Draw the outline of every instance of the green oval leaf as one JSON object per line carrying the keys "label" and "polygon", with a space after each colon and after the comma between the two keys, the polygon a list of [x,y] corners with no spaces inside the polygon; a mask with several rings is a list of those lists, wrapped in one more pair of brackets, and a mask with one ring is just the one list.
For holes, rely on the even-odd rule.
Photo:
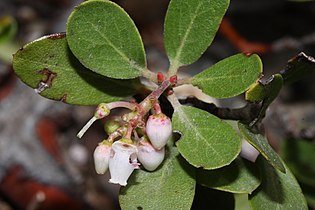
{"label": "green oval leaf", "polygon": [[136,170],[129,179],[127,187],[121,188],[119,199],[120,205],[123,210],[136,209],[148,209],[152,210],[173,209],[173,208],[185,210],[190,210],[193,200],[195,192],[195,169],[188,164],[179,154],[176,147],[166,147],[168,148],[165,160],[157,170],[153,172],[148,172],[144,170]]}
{"label": "green oval leaf", "polygon": [[193,107],[183,106],[175,107],[175,109],[172,120],[173,130],[177,131],[181,133],[181,139],[175,143],[183,157],[191,164],[196,167],[202,167],[205,169],[214,169],[222,167],[231,163],[236,158],[240,151],[241,147],[241,143],[240,138],[233,128],[227,123],[205,111]]}
{"label": "green oval leaf", "polygon": [[96,74],[82,66],[76,58],[72,54],[68,47],[65,34],[55,34],[53,35],[47,36],[28,44],[18,51],[14,56],[13,63],[13,67],[18,77],[26,84],[33,88],[38,88],[38,85],[42,82],[47,85],[46,89],[39,93],[43,96],[50,99],[59,100],[70,104],[87,105],[91,105],[98,104],[102,102],[107,102],[116,101],[129,96],[136,92],[135,85],[140,83],[136,80],[118,80],[112,79]]}
{"label": "green oval leaf", "polygon": [[190,64],[197,60],[205,51],[212,41],[218,29],[222,18],[226,11],[229,4],[229,0],[172,0],[169,5],[165,20],[164,38],[166,51],[173,67],[172,68],[176,70],[182,65]]}
{"label": "green oval leaf", "polygon": [[252,55],[248,56],[243,54],[238,54],[227,58],[217,63],[211,67],[196,75],[192,78],[191,83],[194,85],[199,87],[202,91],[210,96],[218,98],[225,98],[235,96],[240,94],[247,90],[253,83],[258,80],[262,72],[262,64],[260,59],[258,55]]}
{"label": "green oval leaf", "polygon": [[201,169],[197,171],[197,183],[207,187],[217,189],[223,191],[234,193],[245,193],[250,194],[261,184],[260,176],[259,172],[254,164],[244,159],[238,158],[229,165],[219,169],[211,170],[203,170]]}
{"label": "green oval leaf", "polygon": [[140,76],[146,67],[146,63],[144,49],[142,41],[138,31],[133,22],[125,11],[113,2],[102,0],[91,0],[82,3],[73,11],[68,20],[67,27],[67,39],[71,50],[74,54],[84,66],[102,75],[113,78],[122,79],[128,79]]}
{"label": "green oval leaf", "polygon": [[263,158],[259,156],[256,162],[260,167],[261,171],[262,179],[262,184],[253,194],[249,196],[250,204],[253,210],[264,210],[268,209],[287,210],[307,210],[308,208],[304,197],[301,191],[301,189],[296,180],[288,168],[283,164],[285,168],[286,173],[282,173],[277,170],[273,167]]}
{"label": "green oval leaf", "polygon": [[246,140],[261,153],[264,158],[269,161],[271,165],[272,165],[278,169],[282,172],[285,173],[285,168],[282,162],[280,157],[278,155],[272,148],[269,144],[265,137],[260,134],[256,134],[252,132],[248,126],[239,122],[238,125],[239,128],[241,133]]}

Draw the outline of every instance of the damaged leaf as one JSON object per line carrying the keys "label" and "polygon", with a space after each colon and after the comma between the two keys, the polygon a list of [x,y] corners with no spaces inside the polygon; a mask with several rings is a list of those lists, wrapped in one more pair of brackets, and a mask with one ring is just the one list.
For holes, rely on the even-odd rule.
{"label": "damaged leaf", "polygon": [[50,99],[59,100],[70,104],[87,105],[94,105],[103,102],[107,102],[116,101],[129,96],[136,92],[135,88],[137,84],[139,84],[137,80],[120,80],[112,79],[96,74],[82,66],[69,50],[66,39],[65,34],[54,34],[37,40],[25,46],[14,55],[13,66],[15,72],[21,80],[34,89],[43,96]]}

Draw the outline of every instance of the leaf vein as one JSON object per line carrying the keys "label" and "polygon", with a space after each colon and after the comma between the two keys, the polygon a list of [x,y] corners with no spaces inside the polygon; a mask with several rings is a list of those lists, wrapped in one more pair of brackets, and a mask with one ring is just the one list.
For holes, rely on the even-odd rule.
{"label": "leaf vein", "polygon": [[101,32],[92,22],[88,22],[99,35],[106,41],[108,45],[114,49],[130,66],[142,72],[142,71],[146,70],[140,66],[135,63],[137,62],[127,56],[126,54],[119,49],[109,40],[107,36],[106,36],[102,33]]}
{"label": "leaf vein", "polygon": [[180,57],[186,41],[187,41],[187,38],[192,28],[194,21],[197,17],[198,12],[200,9],[202,5],[202,4],[201,0],[196,8],[195,13],[191,20],[185,33],[182,40],[181,39],[180,45],[178,49],[174,60],[177,62],[179,62],[178,60]]}
{"label": "leaf vein", "polygon": [[[219,153],[218,153],[206,139],[196,128],[190,121],[187,116],[181,109],[180,107],[178,110],[177,108],[178,113],[180,117],[179,118],[182,122],[189,130],[190,127],[193,131],[190,132],[193,133],[207,144],[212,151],[218,156],[216,157],[220,157]],[[223,161],[222,158],[221,161]]]}

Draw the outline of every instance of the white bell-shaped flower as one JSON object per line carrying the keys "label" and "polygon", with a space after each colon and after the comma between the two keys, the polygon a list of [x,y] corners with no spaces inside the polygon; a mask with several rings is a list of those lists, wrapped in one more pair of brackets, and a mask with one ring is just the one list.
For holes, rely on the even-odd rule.
{"label": "white bell-shaped flower", "polygon": [[162,162],[164,158],[165,154],[165,147],[159,150],[155,149],[150,142],[145,140],[146,139],[142,139],[139,143],[137,147],[138,151],[137,155],[138,159],[147,171],[154,171]]}
{"label": "white bell-shaped flower", "polygon": [[109,162],[111,151],[111,143],[110,143],[107,141],[103,141],[103,142],[99,144],[96,148],[94,152],[94,159],[95,169],[98,174],[103,174],[108,170]]}
{"label": "white bell-shaped flower", "polygon": [[127,185],[127,181],[129,177],[132,173],[134,169],[138,169],[139,165],[136,158],[137,148],[136,146],[131,144],[130,140],[126,139],[122,139],[122,140],[117,141],[112,144],[112,153],[109,162],[109,167],[111,178],[109,181],[110,183],[119,184],[122,186],[126,186]]}
{"label": "white bell-shaped flower", "polygon": [[146,124],[146,132],[154,148],[158,149],[159,150],[163,148],[166,144],[168,139],[169,139],[172,134],[172,124],[170,118],[165,115],[166,114],[160,113],[159,114],[155,114],[150,116],[149,117]]}

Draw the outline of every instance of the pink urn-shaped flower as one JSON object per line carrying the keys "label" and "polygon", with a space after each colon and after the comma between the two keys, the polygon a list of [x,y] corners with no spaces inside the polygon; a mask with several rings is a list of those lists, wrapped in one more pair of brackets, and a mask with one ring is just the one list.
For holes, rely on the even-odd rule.
{"label": "pink urn-shaped flower", "polygon": [[164,147],[159,150],[155,149],[150,142],[144,139],[143,139],[138,143],[137,150],[138,148],[138,152],[137,155],[138,159],[145,169],[149,171],[154,171],[162,162],[164,158],[165,154],[165,147]]}
{"label": "pink urn-shaped flower", "polygon": [[149,136],[150,141],[155,149],[159,150],[163,148],[166,144],[168,139],[169,139],[172,134],[172,124],[170,118],[165,115],[166,114],[160,113],[159,114],[155,114],[150,116],[149,117],[146,124],[146,131],[148,138]]}

